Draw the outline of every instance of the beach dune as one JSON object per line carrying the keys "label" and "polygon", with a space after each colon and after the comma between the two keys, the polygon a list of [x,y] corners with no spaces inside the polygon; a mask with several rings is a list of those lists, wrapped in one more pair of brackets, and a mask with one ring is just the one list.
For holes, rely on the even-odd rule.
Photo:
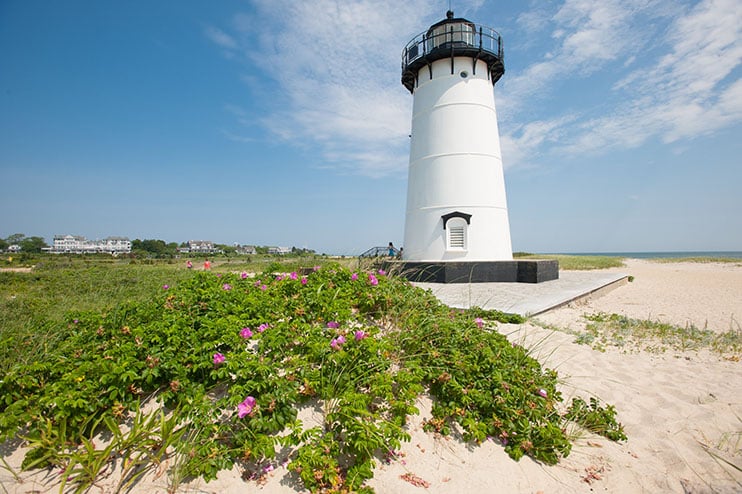
{"label": "beach dune", "polygon": [[[597,349],[574,341],[586,325],[585,314],[614,314],[718,332],[739,331],[742,318],[742,263],[660,263],[644,260],[627,260],[625,267],[615,269],[633,276],[633,281],[601,295],[544,313],[521,325],[501,324],[496,328],[513,341],[524,345],[546,366],[557,370],[561,379],[560,389],[567,405],[575,395],[587,400],[593,396],[616,407],[618,420],[624,425],[628,440],[619,444],[577,428],[571,431],[576,439],[571,454],[555,466],[545,466],[527,458],[515,463],[498,443],[468,444],[455,437],[442,437],[423,432],[421,422],[430,416],[430,400],[421,397],[419,404],[421,414],[410,419],[411,442],[404,444],[396,459],[379,465],[370,484],[379,494],[420,492],[437,493],[569,493],[616,492],[725,493],[742,492],[742,366],[739,350],[719,354],[708,349],[688,350],[607,346]],[[180,485],[177,492],[240,493],[244,492],[287,493],[300,489],[283,466],[269,473],[262,484],[243,480],[239,469],[221,473],[216,481],[208,483],[198,480]],[[7,492],[18,493],[58,491],[58,485],[43,472],[23,473],[20,484],[6,470],[0,470],[0,481]],[[161,468],[136,485],[132,492],[167,492],[169,481]],[[17,469],[22,458],[22,449],[6,460]],[[104,481],[98,492],[108,492]]]}

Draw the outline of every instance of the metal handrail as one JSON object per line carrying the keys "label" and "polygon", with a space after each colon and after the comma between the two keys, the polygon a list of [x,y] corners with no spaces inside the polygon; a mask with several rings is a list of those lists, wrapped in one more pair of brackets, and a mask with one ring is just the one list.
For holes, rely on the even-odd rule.
{"label": "metal handrail", "polygon": [[438,32],[434,31],[430,35],[431,29],[423,32],[414,37],[404,48],[402,54],[402,70],[405,71],[408,66],[415,61],[427,56],[440,49],[449,49],[452,45],[477,49],[494,55],[504,62],[503,42],[500,34],[492,28],[467,22],[447,24],[448,29]]}
{"label": "metal handrail", "polygon": [[[388,246],[376,246],[378,247],[373,247],[367,250],[358,256],[359,258],[370,257],[388,257],[388,253],[391,248]],[[391,247],[394,253],[395,258],[400,252],[397,248]]]}

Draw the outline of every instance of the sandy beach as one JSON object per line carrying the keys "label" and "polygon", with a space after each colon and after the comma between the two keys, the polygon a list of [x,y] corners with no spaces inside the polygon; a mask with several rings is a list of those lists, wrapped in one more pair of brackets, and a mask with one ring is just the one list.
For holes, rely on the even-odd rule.
{"label": "sandy beach", "polygon": [[[558,371],[565,403],[576,395],[587,399],[593,396],[616,407],[619,422],[623,423],[628,440],[619,444],[581,430],[574,430],[576,439],[571,454],[555,466],[545,466],[525,457],[517,463],[509,458],[500,445],[490,440],[480,445],[467,444],[455,437],[445,438],[423,432],[421,422],[430,416],[428,399],[420,399],[421,414],[410,419],[411,442],[404,444],[397,460],[377,466],[370,485],[379,493],[570,493],[613,492],[727,493],[742,492],[742,354],[676,350],[650,351],[608,346],[602,351],[575,342],[574,332],[586,327],[585,314],[607,313],[721,332],[742,330],[742,264],[702,263],[659,263],[643,260],[627,260],[624,267],[614,269],[634,277],[633,281],[601,295],[536,316],[523,325],[498,325],[496,329],[527,348],[546,366]],[[267,494],[301,492],[283,465],[278,467],[260,484],[242,479],[239,469],[221,473],[216,481],[208,483],[198,480],[179,486],[177,492],[201,492],[218,493],[263,492]],[[60,489],[42,472],[23,473],[20,484],[4,469],[0,469],[0,480],[6,493],[52,492]],[[168,492],[167,464],[135,486],[133,492]],[[5,458],[15,468],[20,464],[21,451]],[[110,492],[111,483],[104,480],[92,492]]]}

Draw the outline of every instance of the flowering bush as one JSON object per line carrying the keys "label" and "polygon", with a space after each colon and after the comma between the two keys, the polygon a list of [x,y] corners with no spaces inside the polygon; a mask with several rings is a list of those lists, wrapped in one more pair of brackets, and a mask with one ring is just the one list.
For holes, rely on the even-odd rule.
{"label": "flowering bush", "polygon": [[[440,304],[433,296],[400,279],[380,273],[365,273],[367,283],[359,282],[359,275],[338,267],[325,267],[300,278],[295,272],[282,277],[267,271],[254,281],[241,274],[224,274],[221,278],[200,270],[184,281],[157,292],[150,301],[118,308],[105,314],[75,313],[75,329],[53,353],[39,356],[38,362],[13,366],[0,383],[0,439],[10,438],[24,427],[32,447],[25,466],[66,465],[63,453],[72,444],[57,432],[60,441],[49,443],[47,427],[65,427],[71,437],[90,433],[91,416],[121,420],[146,397],[156,392],[166,405],[178,411],[181,424],[188,424],[189,436],[174,445],[182,455],[181,474],[213,480],[219,471],[238,463],[258,477],[277,461],[287,464],[310,491],[361,491],[385,452],[398,450],[409,437],[405,427],[408,415],[418,413],[414,402],[425,389],[434,397],[433,415],[425,428],[446,434],[458,422],[467,440],[479,442],[496,437],[514,460],[526,454],[546,463],[554,463],[571,451],[560,412],[556,372],[543,368],[522,348],[491,329],[495,320],[518,321],[511,316],[482,310],[454,311]],[[309,405],[322,408],[322,424],[308,428],[297,419],[298,408]],[[610,419],[613,408],[597,410]]]}
{"label": "flowering bush", "polygon": [[238,405],[238,417],[243,418],[246,416],[250,415],[254,412],[256,404],[256,400],[253,396],[248,396],[245,400]]}

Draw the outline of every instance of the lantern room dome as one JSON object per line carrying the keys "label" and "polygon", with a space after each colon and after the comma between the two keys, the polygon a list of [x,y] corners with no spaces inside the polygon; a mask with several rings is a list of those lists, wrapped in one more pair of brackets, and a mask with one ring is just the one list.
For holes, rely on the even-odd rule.
{"label": "lantern room dome", "polygon": [[402,54],[402,84],[412,93],[414,89],[416,79],[421,68],[428,66],[435,61],[446,58],[465,57],[484,61],[488,68],[491,81],[494,85],[504,73],[504,56],[501,36],[494,29],[474,23],[464,18],[455,18],[453,13],[450,9],[446,15],[446,19],[434,24],[426,31],[414,37],[405,47]]}

